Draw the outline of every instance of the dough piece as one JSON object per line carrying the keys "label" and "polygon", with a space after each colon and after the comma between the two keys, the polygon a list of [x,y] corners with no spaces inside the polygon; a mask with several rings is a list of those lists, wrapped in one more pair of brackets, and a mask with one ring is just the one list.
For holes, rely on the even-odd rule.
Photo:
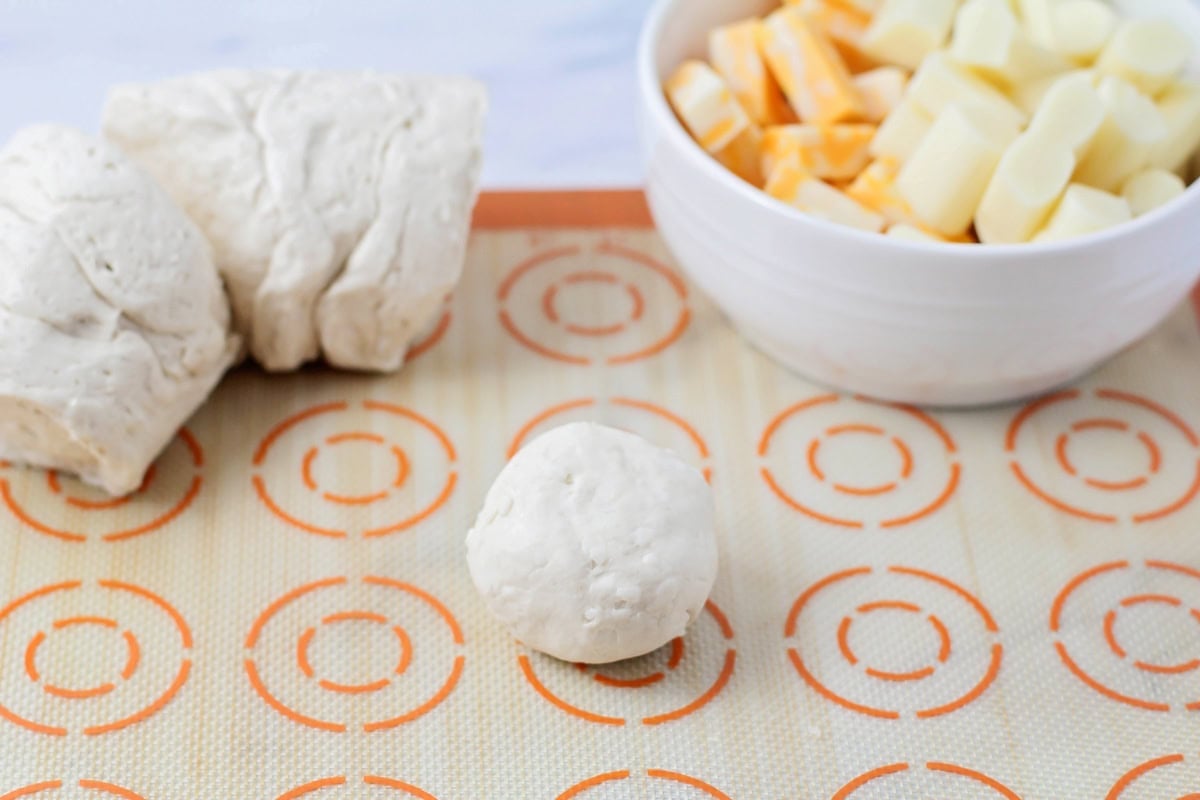
{"label": "dough piece", "polygon": [[477,192],[485,92],[478,83],[464,79],[333,73],[221,71],[113,89],[104,111],[104,133],[149,169],[213,241],[217,263],[231,290],[236,327],[246,334],[252,355],[269,370],[290,370],[322,355],[335,367],[392,372],[402,366],[407,350],[460,279],[471,212]]}
{"label": "dough piece", "polygon": [[200,231],[149,176],[115,148],[68,128],[41,126],[21,130],[0,153],[0,359],[0,459],[70,472],[115,496],[135,491],[153,460],[205,398],[236,357],[241,342],[229,333],[229,306],[207,242]]}
{"label": "dough piece", "polygon": [[678,456],[629,433],[591,423],[571,423],[544,434],[522,449],[499,475],[487,495],[485,504],[466,540],[468,565],[476,586],[491,612],[524,644],[562,660],[584,663],[607,663],[647,654],[680,636],[701,612],[715,581],[718,562],[712,493],[701,474]]}

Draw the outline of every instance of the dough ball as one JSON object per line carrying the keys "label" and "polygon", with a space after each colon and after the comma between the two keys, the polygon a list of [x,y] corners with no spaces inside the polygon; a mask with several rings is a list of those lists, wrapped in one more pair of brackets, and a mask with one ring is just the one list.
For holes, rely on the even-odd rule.
{"label": "dough ball", "polygon": [[114,147],[67,128],[40,125],[20,131],[0,153],[0,341],[0,459],[70,472],[116,496],[137,490],[149,465],[206,397],[236,357],[241,342],[230,333],[230,309],[208,245],[200,231],[149,176]]}
{"label": "dough ball", "polygon": [[701,473],[672,452],[658,447],[633,434],[591,423],[572,423],[545,433],[520,451],[499,474],[467,539],[468,566],[476,586],[491,612],[524,644],[563,660],[584,663],[608,663],[649,653],[680,636],[702,611],[716,578],[718,559],[712,493]]}
{"label": "dough ball", "polygon": [[486,97],[482,85],[467,79],[336,73],[226,70],[112,89],[104,111],[103,131],[152,173],[213,242],[218,267],[231,291],[236,329],[247,337],[251,354],[268,370],[286,371],[321,356],[334,367],[391,372],[403,364],[408,347],[425,329],[461,276],[470,219],[477,192]]}

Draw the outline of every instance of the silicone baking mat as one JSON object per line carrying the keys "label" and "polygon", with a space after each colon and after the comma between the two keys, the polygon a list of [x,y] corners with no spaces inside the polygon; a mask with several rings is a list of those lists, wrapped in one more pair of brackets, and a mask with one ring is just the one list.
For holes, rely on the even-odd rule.
{"label": "silicone baking mat", "polygon": [[[463,284],[401,375],[379,378],[311,370],[278,378],[237,370],[171,445],[134,498],[112,503],[65,477],[5,467],[0,476],[0,797],[305,798],[866,800],[891,798],[1149,800],[1200,796],[1200,341],[1194,310],[1183,307],[1154,335],[1077,385],[1036,402],[970,413],[924,412],[834,393],[780,369],[748,347],[678,273],[633,194],[484,198]],[[489,620],[468,579],[462,541],[489,483],[515,448],[550,426],[585,417],[624,427],[677,450],[707,472],[718,499],[722,568],[710,605],[684,639],[633,663],[585,669],[527,652]]]}

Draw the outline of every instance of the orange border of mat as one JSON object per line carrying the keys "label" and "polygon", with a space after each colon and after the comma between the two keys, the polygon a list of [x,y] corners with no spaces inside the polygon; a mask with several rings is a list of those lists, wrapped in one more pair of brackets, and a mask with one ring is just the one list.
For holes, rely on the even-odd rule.
{"label": "orange border of mat", "polygon": [[579,190],[513,191],[499,190],[482,192],[474,211],[472,227],[479,230],[497,230],[523,228],[653,228],[653,223],[642,189],[602,189],[598,190]]}

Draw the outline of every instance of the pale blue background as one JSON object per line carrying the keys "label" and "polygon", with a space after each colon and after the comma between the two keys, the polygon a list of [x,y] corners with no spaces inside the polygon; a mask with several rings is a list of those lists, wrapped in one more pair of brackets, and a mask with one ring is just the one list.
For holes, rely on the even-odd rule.
{"label": "pale blue background", "polygon": [[27,123],[52,120],[95,131],[106,87],[115,82],[144,79],[221,66],[270,66],[468,73],[487,82],[493,94],[484,182],[491,187],[633,185],[641,182],[634,121],[634,53],[638,29],[651,0],[258,0],[238,3],[227,0],[0,0],[0,140]]}

